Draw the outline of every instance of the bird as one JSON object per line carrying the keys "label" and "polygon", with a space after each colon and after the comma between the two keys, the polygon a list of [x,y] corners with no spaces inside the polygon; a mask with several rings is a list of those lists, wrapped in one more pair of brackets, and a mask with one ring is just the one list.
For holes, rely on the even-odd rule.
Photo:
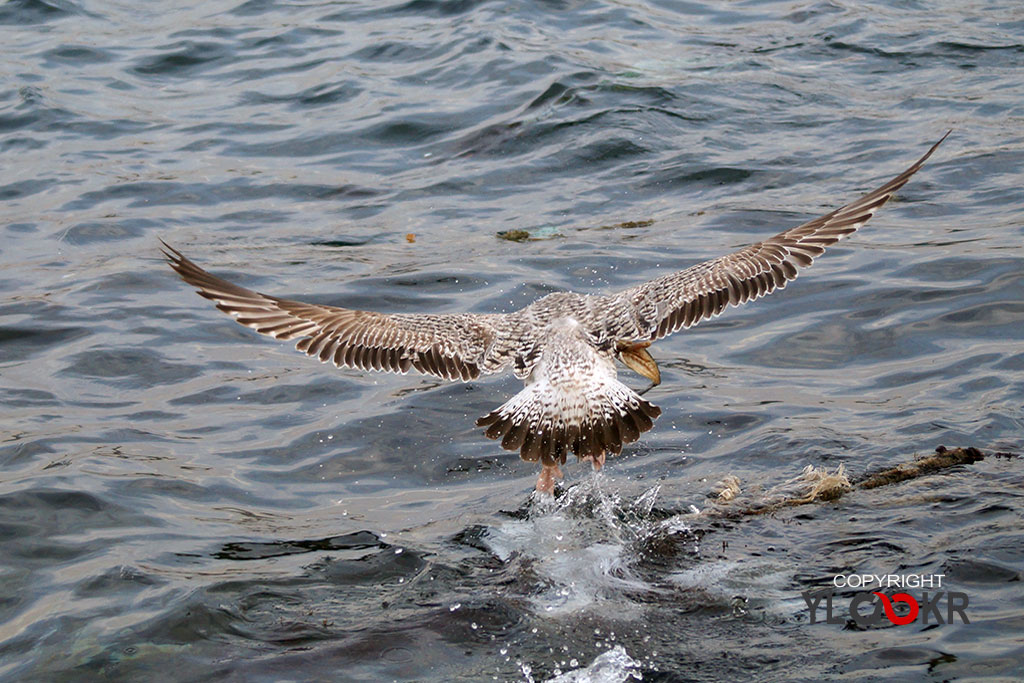
{"label": "bird", "polygon": [[830,246],[857,230],[917,172],[952,131],[948,131],[915,163],[888,182],[840,208],[741,249],[606,295],[555,291],[512,313],[384,313],[309,303],[257,292],[213,275],[162,240],[162,253],[178,276],[239,323],[270,337],[295,343],[296,350],[341,368],[406,373],[413,370],[447,380],[464,382],[508,370],[525,383],[521,391],[475,423],[506,450],[518,451],[523,460],[541,464],[535,491],[551,496],[570,453],[600,471],[608,454],[619,455],[624,444],[636,442],[661,414],[661,409],[618,379],[616,360],[656,385],[661,381],[658,365],[648,349],[654,342],[786,286]]}

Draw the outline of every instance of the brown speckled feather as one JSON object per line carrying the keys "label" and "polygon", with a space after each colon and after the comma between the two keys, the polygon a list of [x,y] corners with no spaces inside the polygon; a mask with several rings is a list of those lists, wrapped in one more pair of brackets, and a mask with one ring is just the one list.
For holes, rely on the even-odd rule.
{"label": "brown speckled feather", "polygon": [[620,293],[635,307],[645,329],[642,338],[655,340],[719,314],[729,305],[737,306],[783,288],[828,247],[860,228],[917,172],[947,136],[948,132],[913,165],[890,181],[848,205],[735,252],[650,281]]}
{"label": "brown speckled feather", "polygon": [[296,349],[339,367],[405,373],[412,369],[446,379],[467,381],[477,378],[483,372],[498,372],[512,361],[512,354],[502,355],[503,346],[494,342],[501,333],[501,315],[451,314],[421,315],[384,314],[295,301],[259,293],[226,281],[207,272],[172,247],[164,244],[165,255],[173,269],[201,295],[216,302],[217,308],[235,317],[238,322],[259,332],[281,340],[297,340]]}
{"label": "brown speckled feather", "polygon": [[297,350],[342,367],[405,373],[412,369],[447,379],[466,381],[509,368],[527,385],[505,404],[477,421],[489,438],[500,439],[503,449],[518,450],[523,459],[544,463],[537,490],[550,490],[557,467],[570,454],[592,458],[596,466],[650,429],[661,411],[617,379],[615,359],[624,360],[657,382],[657,366],[646,350],[647,343],[785,286],[829,246],[858,229],[918,171],[946,136],[942,138],[916,163],[889,182],[844,207],[738,251],[609,295],[591,295],[562,292],[547,295],[521,310],[507,314],[387,314],[300,302],[255,292],[211,275],[173,248],[164,245],[169,264],[187,282],[240,323],[277,339],[296,340]]}

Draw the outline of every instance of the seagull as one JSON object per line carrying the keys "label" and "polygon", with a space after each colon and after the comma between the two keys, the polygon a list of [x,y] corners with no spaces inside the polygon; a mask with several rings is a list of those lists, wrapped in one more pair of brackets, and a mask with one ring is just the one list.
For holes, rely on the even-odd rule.
{"label": "seagull", "polygon": [[660,371],[648,349],[652,342],[782,288],[829,247],[867,222],[923,165],[947,136],[949,131],[914,164],[888,182],[847,205],[730,254],[669,273],[630,288],[607,294],[551,293],[512,313],[392,314],[307,303],[253,291],[213,275],[161,240],[164,256],[177,275],[239,323],[278,340],[296,340],[295,349],[341,368],[406,373],[412,370],[449,380],[466,382],[510,369],[526,385],[514,397],[476,422],[490,439],[500,439],[502,449],[519,452],[522,459],[542,465],[535,490],[550,496],[569,453],[600,470],[607,454],[616,454],[652,427],[661,410],[617,378],[616,360],[651,381],[651,388],[660,383]]}

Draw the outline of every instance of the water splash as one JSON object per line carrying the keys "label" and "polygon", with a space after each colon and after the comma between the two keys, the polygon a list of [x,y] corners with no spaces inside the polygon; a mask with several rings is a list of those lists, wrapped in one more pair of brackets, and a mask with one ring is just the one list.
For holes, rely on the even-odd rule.
{"label": "water splash", "polygon": [[639,556],[638,550],[653,533],[666,533],[660,522],[652,520],[651,513],[658,496],[659,486],[647,489],[634,497],[624,497],[621,492],[607,489],[604,475],[597,473],[569,489],[557,499],[541,497],[534,500],[524,519],[510,520],[488,530],[484,542],[501,561],[519,560],[536,578],[535,591],[527,597],[538,613],[556,615],[576,613],[585,610],[607,612],[617,618],[628,618],[639,615],[642,608],[628,597],[660,590],[638,576],[633,567]]}
{"label": "water splash", "polygon": [[620,644],[596,657],[590,666],[561,674],[550,679],[545,683],[622,683],[631,679],[642,681],[643,677],[639,669],[641,664],[628,655],[625,649]]}

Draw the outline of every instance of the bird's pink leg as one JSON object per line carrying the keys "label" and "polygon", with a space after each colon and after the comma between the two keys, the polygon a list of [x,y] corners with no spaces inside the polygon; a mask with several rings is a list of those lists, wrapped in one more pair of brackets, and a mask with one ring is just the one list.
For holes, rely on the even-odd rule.
{"label": "bird's pink leg", "polygon": [[602,452],[598,456],[594,456],[590,458],[592,463],[593,470],[597,472],[601,470],[605,462],[606,453]]}
{"label": "bird's pink leg", "polygon": [[537,481],[536,488],[537,492],[553,495],[554,491],[555,481],[563,479],[563,474],[557,464],[553,465],[543,465]]}

